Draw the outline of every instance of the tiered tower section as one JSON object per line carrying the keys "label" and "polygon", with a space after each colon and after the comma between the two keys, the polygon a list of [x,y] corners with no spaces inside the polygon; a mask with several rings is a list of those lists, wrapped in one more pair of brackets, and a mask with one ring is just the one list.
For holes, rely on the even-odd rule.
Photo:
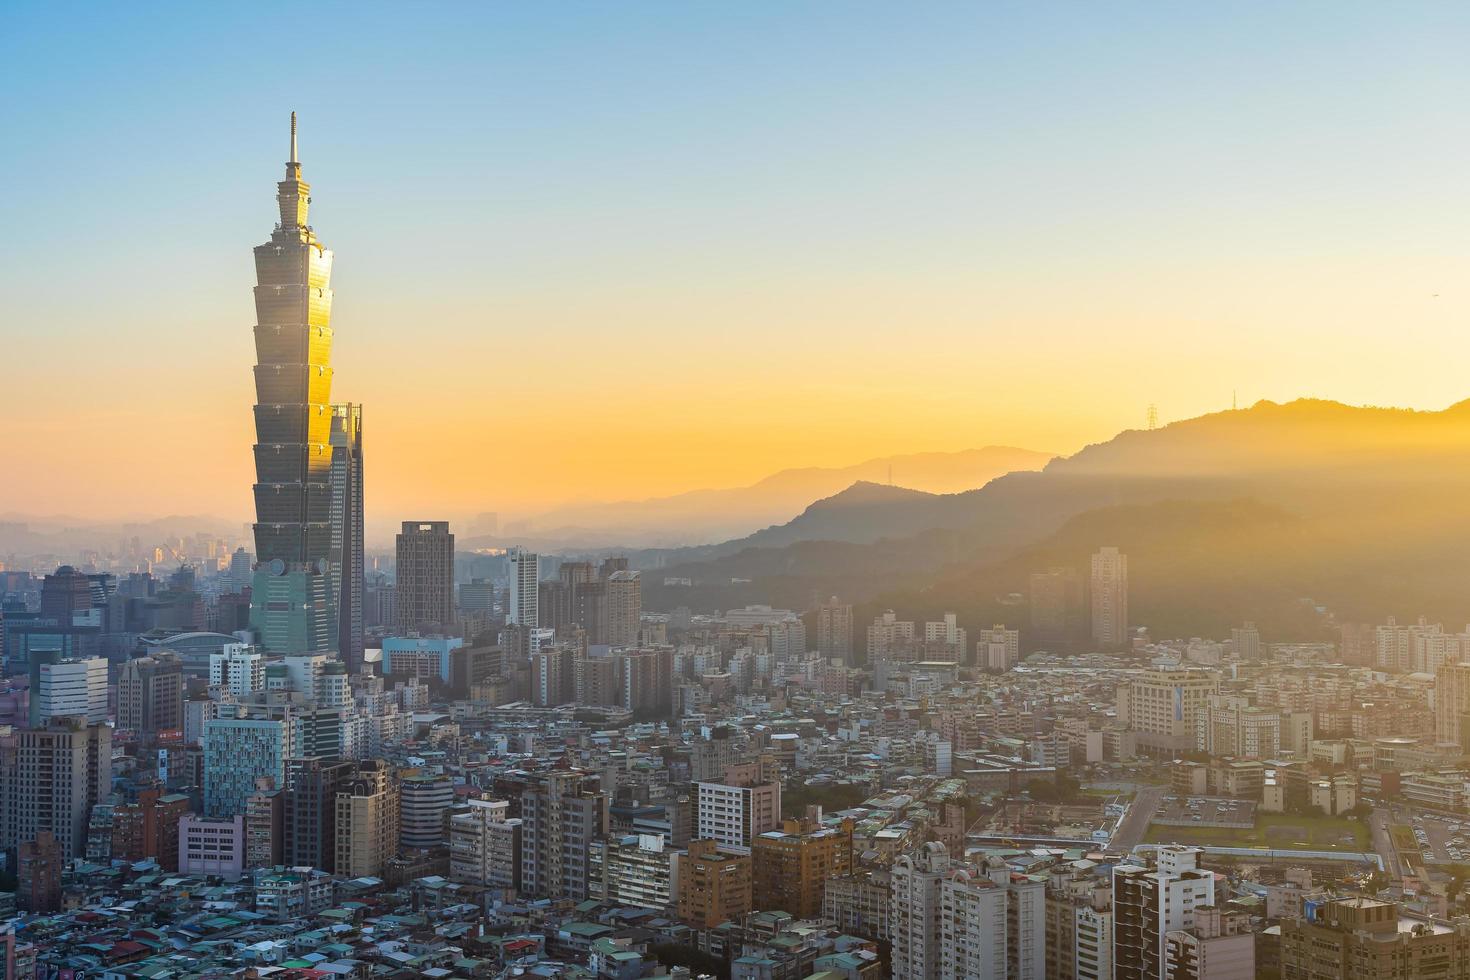
{"label": "tiered tower section", "polygon": [[252,580],[251,623],[266,650],[278,653],[328,652],[336,649],[338,617],[332,571],[332,424],[330,351],[332,345],[330,276],[333,256],[316,237],[307,221],[311,186],[302,180],[297,151],[296,116],[291,114],[291,155],[277,192],[280,220],[267,243],[255,247],[256,365],[254,524],[257,564]]}

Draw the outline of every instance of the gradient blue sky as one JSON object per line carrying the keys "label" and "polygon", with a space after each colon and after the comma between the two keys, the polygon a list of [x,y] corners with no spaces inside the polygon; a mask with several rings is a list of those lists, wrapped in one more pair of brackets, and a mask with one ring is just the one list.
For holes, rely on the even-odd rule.
{"label": "gradient blue sky", "polygon": [[1310,396],[1437,409],[1469,395],[1470,241],[1470,4],[921,4],[813,3],[72,5],[10,2],[0,8],[1,153],[0,380],[10,405],[0,455],[9,461],[0,510],[249,514],[252,246],[268,237],[291,109],[301,113],[305,177],[314,183],[313,225],[337,254],[336,397],[367,402],[373,513],[379,519],[535,510],[570,498],[621,498],[750,481],[782,466],[845,463],[880,454],[1007,443],[1065,452],[1140,423],[1151,400],[1167,421],[1253,399]]}

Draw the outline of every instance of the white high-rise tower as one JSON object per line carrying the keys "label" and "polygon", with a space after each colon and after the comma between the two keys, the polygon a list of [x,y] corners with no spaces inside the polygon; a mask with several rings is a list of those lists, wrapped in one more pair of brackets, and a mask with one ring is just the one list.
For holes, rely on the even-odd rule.
{"label": "white high-rise tower", "polygon": [[529,627],[538,627],[539,555],[516,548],[509,551],[510,573],[510,592],[506,618],[507,624]]}

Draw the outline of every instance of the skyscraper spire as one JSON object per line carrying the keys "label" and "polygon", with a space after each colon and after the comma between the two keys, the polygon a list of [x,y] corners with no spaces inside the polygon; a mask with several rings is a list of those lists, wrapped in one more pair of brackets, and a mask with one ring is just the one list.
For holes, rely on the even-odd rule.
{"label": "skyscraper spire", "polygon": [[273,653],[312,653],[336,650],[339,615],[335,590],[338,562],[333,547],[333,462],[330,352],[331,348],[332,256],[307,224],[311,187],[301,179],[293,112],[291,159],[286,165],[286,179],[276,185],[280,220],[267,242],[255,248],[256,286],[255,525],[257,565],[252,580],[251,626],[259,634],[262,647]]}

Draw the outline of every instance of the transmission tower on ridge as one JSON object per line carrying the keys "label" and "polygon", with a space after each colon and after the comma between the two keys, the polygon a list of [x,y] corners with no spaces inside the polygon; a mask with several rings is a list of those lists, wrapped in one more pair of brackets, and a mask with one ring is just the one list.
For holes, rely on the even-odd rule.
{"label": "transmission tower on ridge", "polygon": [[1147,430],[1152,431],[1157,428],[1158,418],[1157,406],[1154,404],[1149,404],[1147,410],[1146,416],[1147,420]]}

